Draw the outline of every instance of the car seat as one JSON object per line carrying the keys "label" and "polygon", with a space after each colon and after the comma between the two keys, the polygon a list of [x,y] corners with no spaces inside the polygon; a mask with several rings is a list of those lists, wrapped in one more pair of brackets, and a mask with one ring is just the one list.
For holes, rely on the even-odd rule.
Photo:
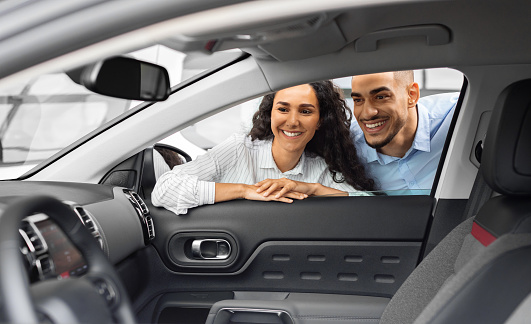
{"label": "car seat", "polygon": [[484,147],[481,169],[486,182],[498,195],[488,200],[475,217],[466,220],[449,233],[419,265],[402,285],[384,310],[380,323],[520,323],[529,323],[531,308],[531,140],[531,79],[514,83],[504,90],[495,104]]}

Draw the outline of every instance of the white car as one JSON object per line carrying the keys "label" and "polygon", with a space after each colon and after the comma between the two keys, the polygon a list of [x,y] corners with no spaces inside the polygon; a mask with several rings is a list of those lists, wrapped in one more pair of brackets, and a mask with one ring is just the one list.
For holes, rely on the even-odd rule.
{"label": "white car", "polygon": [[[531,317],[531,230],[528,222],[531,208],[531,26],[529,1],[357,0],[287,0],[279,1],[211,0],[15,1],[0,1],[0,173],[0,292],[0,322],[31,323],[295,323],[525,323]],[[158,176],[154,167],[159,156],[175,156],[186,164],[234,132],[249,132],[248,123],[262,96],[291,86],[333,78],[350,97],[349,80],[353,75],[414,69],[423,94],[461,91],[431,189],[391,191],[381,190],[367,196],[313,197],[291,203],[236,200],[191,208],[183,216],[153,205],[151,195]],[[103,76],[106,66],[131,65]],[[130,72],[152,70],[151,79]],[[140,85],[147,87],[145,92],[131,89]]]}

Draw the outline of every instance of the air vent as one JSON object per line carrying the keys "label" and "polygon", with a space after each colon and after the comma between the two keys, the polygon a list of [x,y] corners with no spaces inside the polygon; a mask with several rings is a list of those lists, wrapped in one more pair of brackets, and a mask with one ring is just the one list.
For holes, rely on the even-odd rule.
{"label": "air vent", "polygon": [[131,195],[138,204],[143,215],[148,215],[149,213],[149,211],[146,204],[145,203],[136,192],[132,191],[131,190]]}
{"label": "air vent", "polygon": [[39,275],[42,280],[52,276],[54,276],[55,273],[53,261],[49,257],[48,255],[43,255],[45,256],[42,256],[36,260],[36,264],[39,274]]}
{"label": "air vent", "polygon": [[145,245],[155,238],[155,232],[153,220],[150,215],[148,207],[138,194],[132,190],[124,189],[124,193],[133,206],[140,220],[143,231]]}
{"label": "air vent", "polygon": [[30,252],[38,255],[46,252],[48,248],[45,241],[33,223],[28,221],[23,221],[19,232],[23,238]]}
{"label": "air vent", "polygon": [[149,239],[150,240],[154,239],[155,237],[154,227],[152,217],[150,216],[146,216],[145,219],[148,231]]}
{"label": "air vent", "polygon": [[70,205],[78,216],[84,225],[91,233],[93,237],[97,240],[99,244],[101,249],[104,250],[104,243],[99,229],[92,215],[82,207],[74,204],[70,204]]}

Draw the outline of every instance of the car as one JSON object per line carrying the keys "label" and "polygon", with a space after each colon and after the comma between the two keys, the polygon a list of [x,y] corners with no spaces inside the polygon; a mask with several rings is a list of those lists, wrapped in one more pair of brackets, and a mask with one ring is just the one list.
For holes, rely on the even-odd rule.
{"label": "car", "polygon": [[[0,139],[2,180],[0,190],[0,321],[23,323],[290,323],[513,323],[527,319],[531,292],[528,219],[531,190],[529,165],[531,42],[528,1],[377,0],[191,1],[140,0],[15,1],[0,2]],[[244,132],[260,98],[273,91],[318,80],[334,79],[349,97],[351,76],[412,69],[425,82],[421,93],[460,91],[460,95],[431,190],[378,191],[369,196],[313,197],[292,203],[235,200],[192,208],[182,215],[154,206],[151,194],[158,178],[154,166],[160,153],[177,157],[178,163],[188,163],[231,133]],[[430,86],[428,80],[442,81],[445,73],[451,74],[451,86]]]}

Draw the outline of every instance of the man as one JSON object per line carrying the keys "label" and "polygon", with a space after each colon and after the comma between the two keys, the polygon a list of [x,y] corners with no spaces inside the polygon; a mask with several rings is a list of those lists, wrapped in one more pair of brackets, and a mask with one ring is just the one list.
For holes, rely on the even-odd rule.
{"label": "man", "polygon": [[442,94],[420,98],[419,86],[413,80],[413,71],[399,71],[356,76],[352,77],[352,98],[354,102],[354,117],[358,121],[351,124],[351,134],[359,154],[364,161],[369,173],[375,180],[379,188],[383,190],[412,189],[431,189],[458,97],[458,93]]}

